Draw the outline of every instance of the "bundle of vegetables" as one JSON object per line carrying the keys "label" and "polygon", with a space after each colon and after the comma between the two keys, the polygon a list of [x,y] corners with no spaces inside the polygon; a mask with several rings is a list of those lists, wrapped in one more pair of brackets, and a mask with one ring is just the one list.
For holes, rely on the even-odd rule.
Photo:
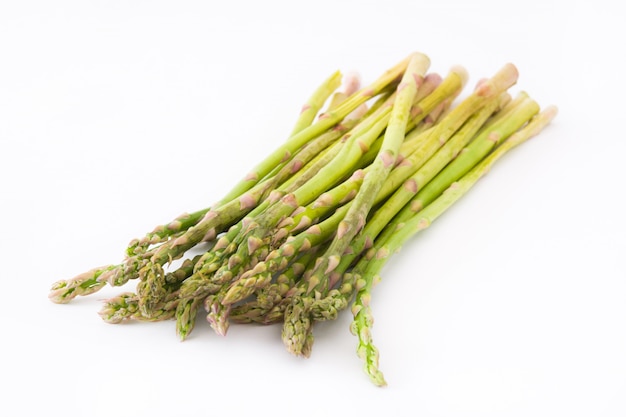
{"label": "bundle of vegetables", "polygon": [[183,215],[130,242],[122,263],[103,266],[53,284],[49,297],[55,303],[66,303],[76,297],[92,294],[107,284],[118,287],[136,278],[136,289],[105,301],[100,314],[105,322],[176,320],[176,334],[184,340],[194,327],[199,312],[204,308],[209,325],[220,335],[225,335],[231,323],[283,323],[282,339],[288,351],[295,355],[309,357],[313,343],[313,323],[337,318],[339,312],[350,306],[354,318],[350,329],[358,339],[357,353],[365,361],[365,371],[376,385],[386,384],[378,365],[378,352],[371,338],[372,316],[369,299],[383,265],[414,235],[425,228],[471,188],[503,154],[541,131],[557,113],[552,105],[541,111],[539,106],[524,90],[511,97],[508,89],[517,83],[518,71],[513,64],[506,64],[490,78],[481,80],[465,98],[456,102],[467,81],[467,70],[457,65],[444,77],[428,72],[431,62],[425,54],[413,53],[362,89],[356,78],[344,79],[338,71],[325,80],[305,104],[288,140],[276,148],[223,198],[209,208]]}

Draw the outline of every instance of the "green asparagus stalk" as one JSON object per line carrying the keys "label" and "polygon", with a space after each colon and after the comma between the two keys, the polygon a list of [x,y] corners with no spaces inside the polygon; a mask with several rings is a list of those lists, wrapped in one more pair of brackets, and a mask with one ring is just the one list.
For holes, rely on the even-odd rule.
{"label": "green asparagus stalk", "polygon": [[182,231],[184,231],[197,224],[206,214],[211,208],[207,208],[191,213],[184,213],[180,215],[173,220],[166,224],[160,225],[140,239],[133,239],[128,245],[126,252],[127,256],[134,256],[143,254],[147,252],[150,246],[165,242],[171,237]]}
{"label": "green asparagus stalk", "polygon": [[527,126],[510,136],[507,140],[450,187],[434,201],[404,223],[394,225],[394,232],[376,245],[355,269],[361,271],[359,279],[363,280],[361,288],[357,293],[352,309],[354,319],[350,329],[359,339],[357,353],[365,362],[365,371],[375,385],[386,385],[383,375],[378,368],[378,351],[372,342],[371,329],[373,322],[370,304],[372,287],[379,278],[380,271],[392,254],[396,252],[414,235],[427,228],[442,214],[470,189],[481,178],[490,170],[494,163],[500,159],[505,153],[539,133],[554,117],[557,111],[556,107],[550,106],[531,120]]}
{"label": "green asparagus stalk", "polygon": [[101,275],[106,272],[119,266],[116,265],[107,265],[100,267],[94,268],[68,280],[59,280],[52,284],[48,297],[52,301],[56,303],[63,304],[70,302],[74,298],[78,296],[85,296],[96,292],[106,285],[106,281],[99,280]]}

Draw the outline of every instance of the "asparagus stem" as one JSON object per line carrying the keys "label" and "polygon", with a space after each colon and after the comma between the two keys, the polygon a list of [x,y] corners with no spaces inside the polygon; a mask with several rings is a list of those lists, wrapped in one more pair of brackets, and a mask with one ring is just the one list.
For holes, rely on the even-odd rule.
{"label": "asparagus stem", "polygon": [[170,237],[195,225],[206,215],[210,208],[206,208],[190,214],[188,213],[183,213],[169,223],[157,226],[157,227],[140,239],[133,239],[128,245],[126,252],[127,256],[136,256],[144,253],[153,245],[164,242]]}
{"label": "asparagus stem", "polygon": [[108,265],[89,270],[70,279],[56,281],[51,287],[48,298],[55,303],[64,304],[70,302],[74,297],[88,295],[97,291],[105,285],[106,281],[99,280],[100,276],[106,272],[117,267],[117,265]]}

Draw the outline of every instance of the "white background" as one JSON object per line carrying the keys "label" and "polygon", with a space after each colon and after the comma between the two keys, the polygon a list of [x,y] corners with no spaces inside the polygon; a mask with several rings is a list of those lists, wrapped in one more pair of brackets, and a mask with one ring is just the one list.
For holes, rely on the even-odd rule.
{"label": "white background", "polygon": [[[615,1],[325,1],[306,2],[268,1],[59,1],[4,1],[0,3],[0,202],[2,268],[0,414],[22,416],[40,412],[69,416],[258,415],[535,416],[626,416],[626,276],[623,259],[626,249],[624,134],[624,14]],[[370,384],[355,353],[356,338],[349,333],[350,314],[315,328],[316,342],[310,359],[291,358],[280,341],[280,327],[232,326],[226,338],[217,337],[202,320],[190,338],[180,343],[172,323],[107,325],[97,315],[102,299],[132,288],[108,288],[67,305],[54,305],[46,299],[50,284],[99,265],[121,261],[126,242],[181,213],[206,207],[222,196],[254,164],[286,138],[304,100],[332,71],[358,72],[367,83],[414,50],[430,56],[432,71],[444,75],[453,64],[462,64],[470,74],[469,87],[510,61],[517,65],[521,76],[510,92],[525,90],[543,106],[557,104],[561,113],[542,134],[505,157],[480,183],[427,231],[411,241],[383,270],[383,281],[373,292],[374,339],[381,352],[380,364],[389,385],[381,389]]]}

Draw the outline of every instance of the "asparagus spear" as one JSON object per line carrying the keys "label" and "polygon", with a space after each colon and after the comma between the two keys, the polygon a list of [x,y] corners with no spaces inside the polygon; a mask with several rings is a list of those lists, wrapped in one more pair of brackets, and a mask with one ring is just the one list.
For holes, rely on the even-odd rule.
{"label": "asparagus spear", "polygon": [[117,267],[117,265],[105,265],[105,266],[94,268],[68,280],[59,280],[52,284],[48,297],[53,302],[61,304],[67,303],[77,296],[85,296],[96,292],[107,284],[106,282],[99,279],[102,274],[112,269]]}

